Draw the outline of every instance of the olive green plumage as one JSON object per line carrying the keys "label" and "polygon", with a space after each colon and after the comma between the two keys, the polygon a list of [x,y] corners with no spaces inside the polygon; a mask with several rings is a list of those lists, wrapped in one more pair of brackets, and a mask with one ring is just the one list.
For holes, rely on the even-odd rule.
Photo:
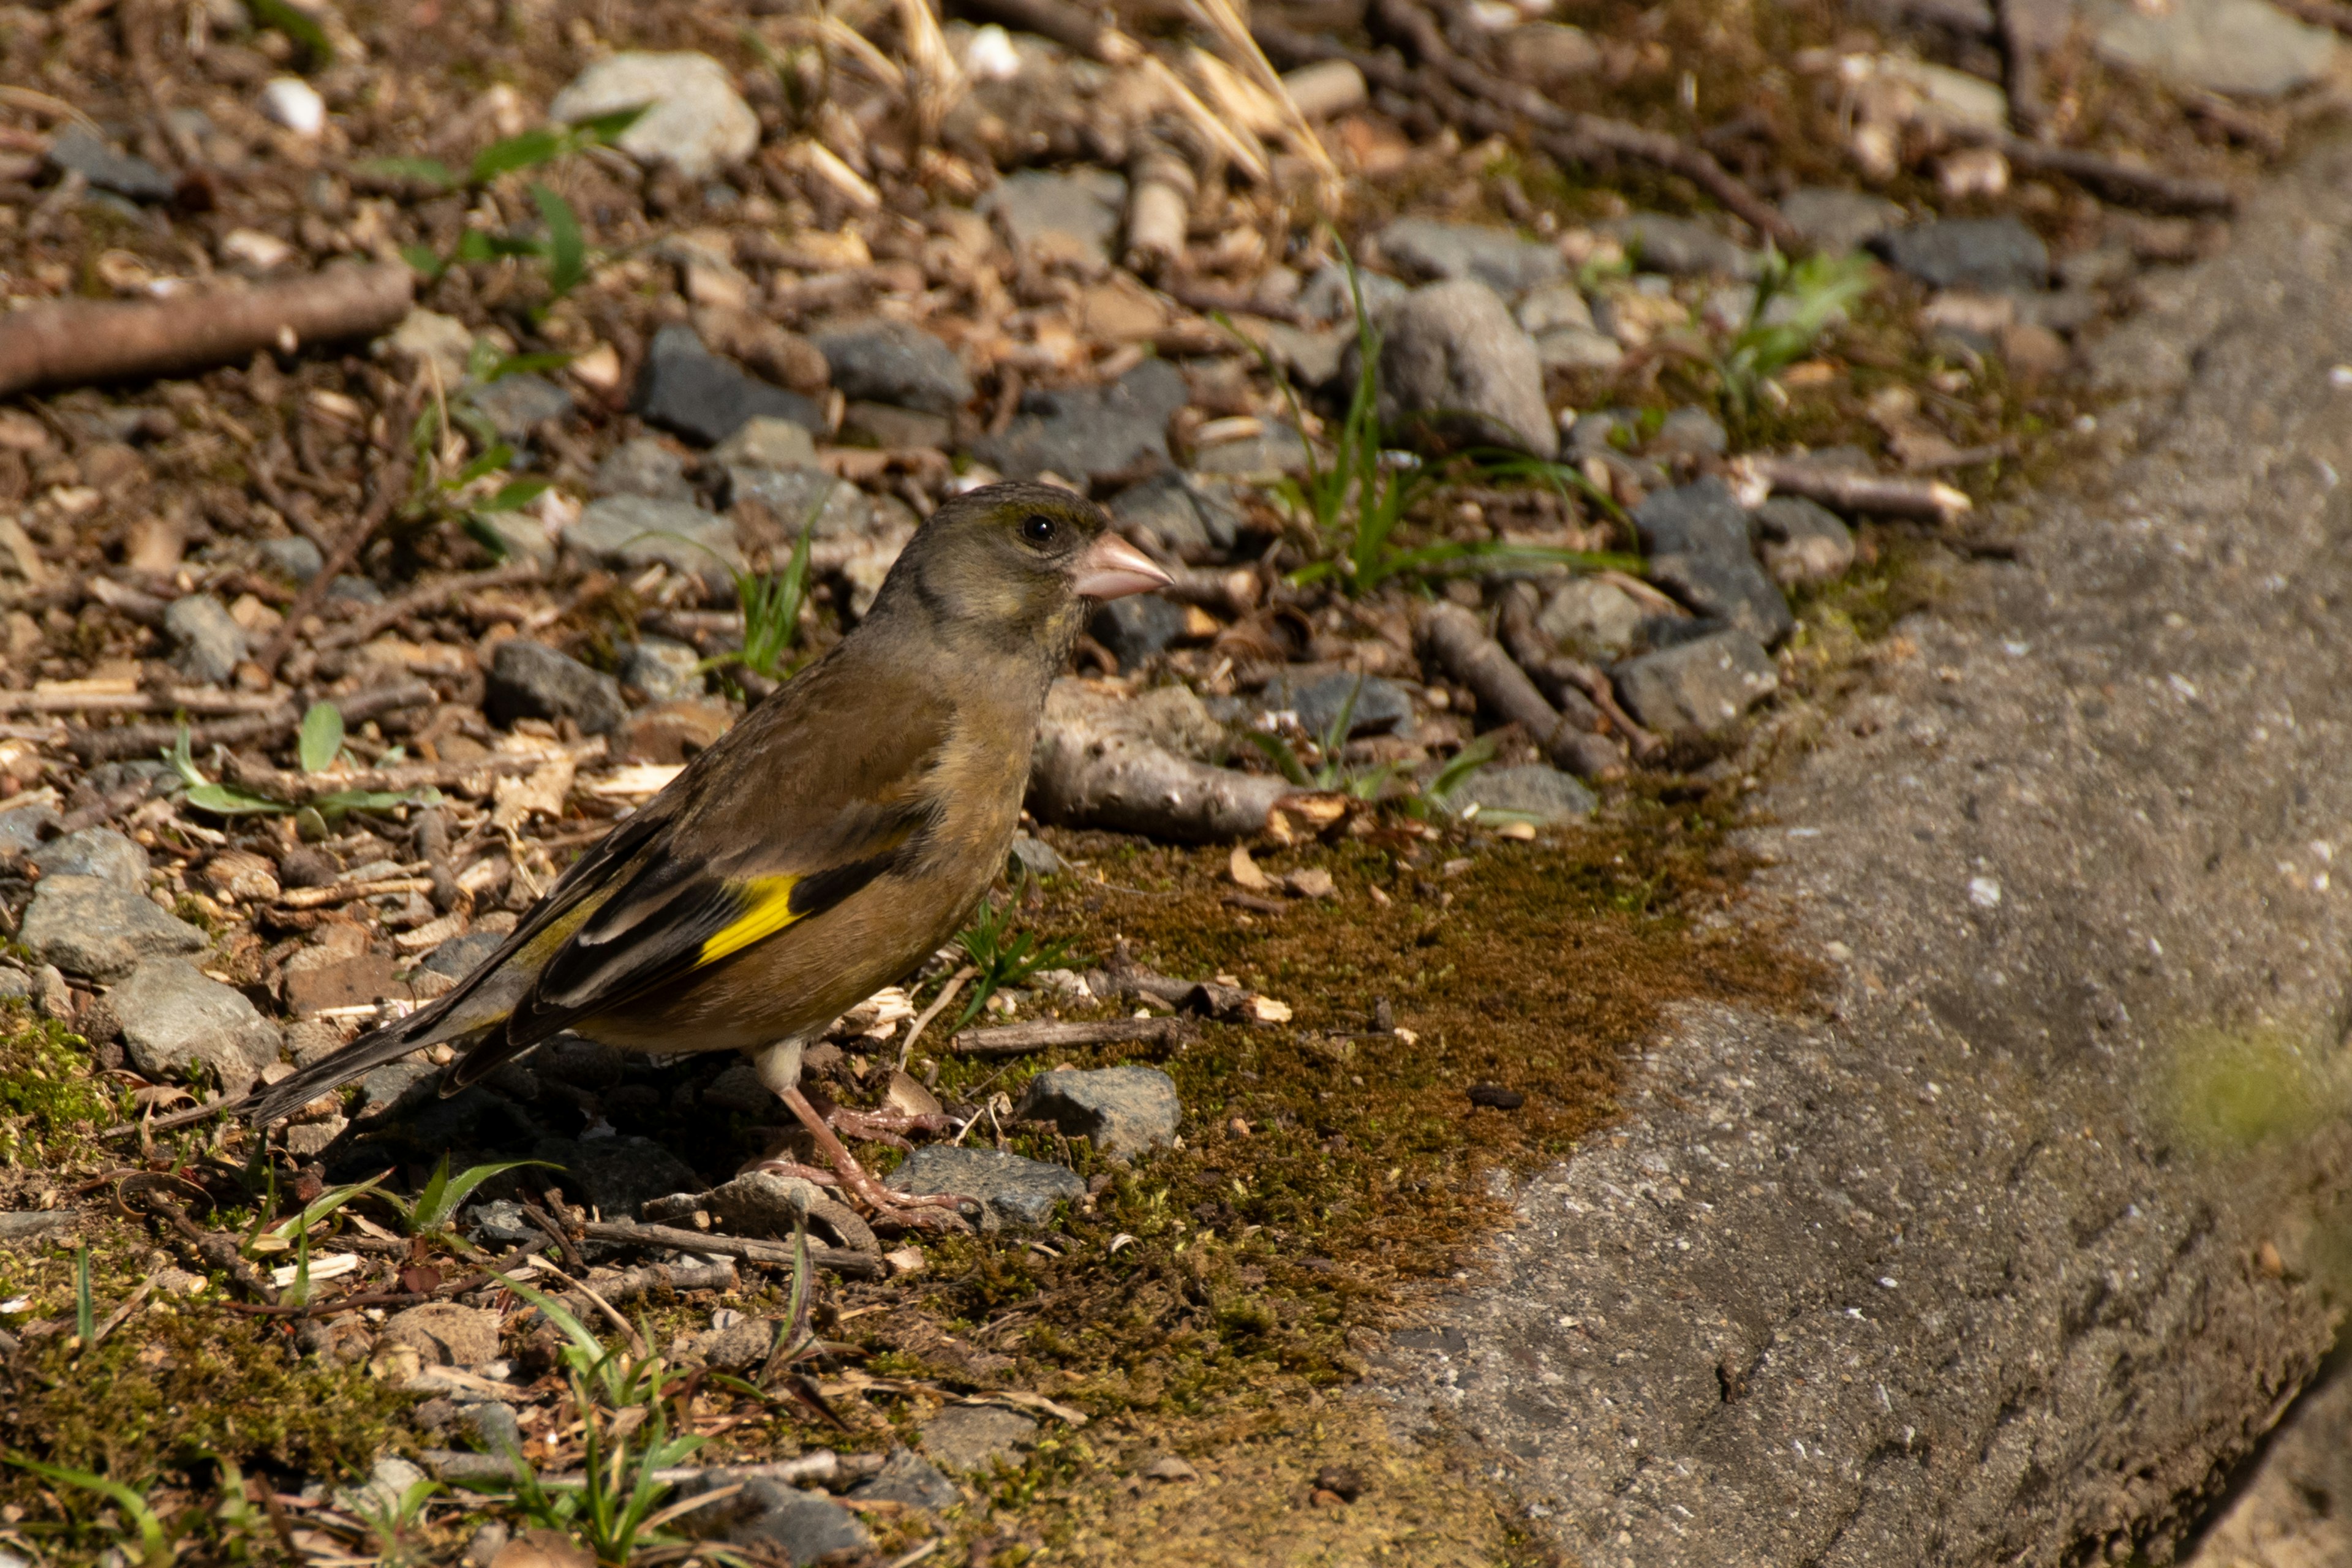
{"label": "olive green plumage", "polygon": [[465,1050],[446,1086],[453,1090],[562,1029],[644,1051],[752,1050],[808,1034],[907,972],[950,938],[1001,867],[1016,824],[1045,696],[1084,623],[1083,583],[1108,595],[1145,586],[1150,566],[1115,538],[1098,507],[1051,487],[1003,483],[945,501],[906,546],[866,617],[828,654],[793,678],[574,865],[492,956],[444,997],[273,1087],[256,1109],[264,1122],[418,1047],[447,1040]]}

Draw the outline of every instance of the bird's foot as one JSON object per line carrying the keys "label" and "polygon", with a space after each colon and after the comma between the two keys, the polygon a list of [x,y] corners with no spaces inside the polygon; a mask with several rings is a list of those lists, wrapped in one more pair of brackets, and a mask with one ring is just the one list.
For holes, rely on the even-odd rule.
{"label": "bird's foot", "polygon": [[898,1112],[887,1110],[865,1110],[835,1105],[826,1115],[831,1125],[845,1137],[883,1142],[908,1152],[915,1146],[903,1135],[911,1131],[940,1132],[952,1131],[953,1125],[944,1115]]}
{"label": "bird's foot", "polygon": [[889,1191],[864,1169],[840,1140],[825,1118],[797,1087],[782,1091],[780,1097],[811,1135],[820,1156],[832,1169],[831,1183],[869,1208],[876,1222],[906,1229],[967,1233],[973,1228],[959,1211],[973,1201],[949,1194],[908,1194]]}

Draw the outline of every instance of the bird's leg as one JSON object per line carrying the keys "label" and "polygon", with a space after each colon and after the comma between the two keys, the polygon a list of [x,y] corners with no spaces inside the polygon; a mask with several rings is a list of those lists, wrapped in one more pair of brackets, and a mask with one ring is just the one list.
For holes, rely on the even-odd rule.
{"label": "bird's leg", "polygon": [[866,1172],[798,1086],[802,1042],[796,1037],[772,1046],[759,1054],[755,1068],[762,1084],[776,1095],[811,1134],[820,1158],[834,1170],[843,1188],[866,1202],[878,1218],[911,1228],[951,1229],[967,1228],[956,1210],[964,1200],[950,1194],[913,1195],[890,1192]]}

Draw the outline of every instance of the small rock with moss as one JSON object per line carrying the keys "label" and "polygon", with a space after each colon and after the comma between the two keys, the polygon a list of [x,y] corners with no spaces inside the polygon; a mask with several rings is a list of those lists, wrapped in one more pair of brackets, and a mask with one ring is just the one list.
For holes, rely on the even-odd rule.
{"label": "small rock with moss", "polygon": [[920,1442],[924,1452],[950,1472],[968,1472],[983,1469],[1033,1444],[1039,1426],[1034,1419],[992,1405],[948,1405],[921,1425]]}
{"label": "small rock with moss", "polygon": [[176,957],[159,957],[142,963],[105,997],[133,1066],[151,1078],[187,1076],[192,1068],[201,1068],[229,1094],[242,1094],[264,1068],[277,1061],[282,1042],[278,1027],[263,1017],[241,992],[206,975],[192,963]]}
{"label": "small rock with moss", "polygon": [[933,1144],[918,1149],[886,1181],[891,1190],[914,1194],[953,1194],[976,1199],[983,1205],[983,1228],[1007,1226],[1021,1228],[1039,1228],[1049,1222],[1057,1203],[1076,1201],[1087,1194],[1085,1181],[1065,1167],[996,1151]]}
{"label": "small rock with moss", "polygon": [[455,1303],[433,1302],[410,1308],[393,1316],[383,1326],[379,1336],[383,1342],[409,1346],[425,1364],[475,1366],[498,1359],[499,1348],[499,1323],[496,1314]]}

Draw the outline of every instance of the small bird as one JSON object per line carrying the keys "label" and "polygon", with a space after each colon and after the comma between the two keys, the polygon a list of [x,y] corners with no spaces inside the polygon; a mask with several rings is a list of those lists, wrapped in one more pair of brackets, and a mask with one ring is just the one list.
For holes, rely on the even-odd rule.
{"label": "small bird", "polygon": [[798,1088],[803,1047],[850,1006],[908,973],[950,938],[1003,865],[1019,816],[1035,735],[1050,684],[1065,667],[1092,602],[1166,586],[1169,575],[1114,531],[1094,503],[1050,486],[1003,482],[945,500],[908,542],[864,620],[832,649],[780,687],[645,805],[582,856],[497,950],[446,995],[273,1086],[253,1110],[262,1126],[385,1062],[443,1041],[462,1051],[442,1088],[453,1094],[535,1045],[568,1029],[618,1047],[655,1053],[740,1050],[812,1133],[847,1186],[879,1210],[915,1224],[927,1217],[863,1172]]}

